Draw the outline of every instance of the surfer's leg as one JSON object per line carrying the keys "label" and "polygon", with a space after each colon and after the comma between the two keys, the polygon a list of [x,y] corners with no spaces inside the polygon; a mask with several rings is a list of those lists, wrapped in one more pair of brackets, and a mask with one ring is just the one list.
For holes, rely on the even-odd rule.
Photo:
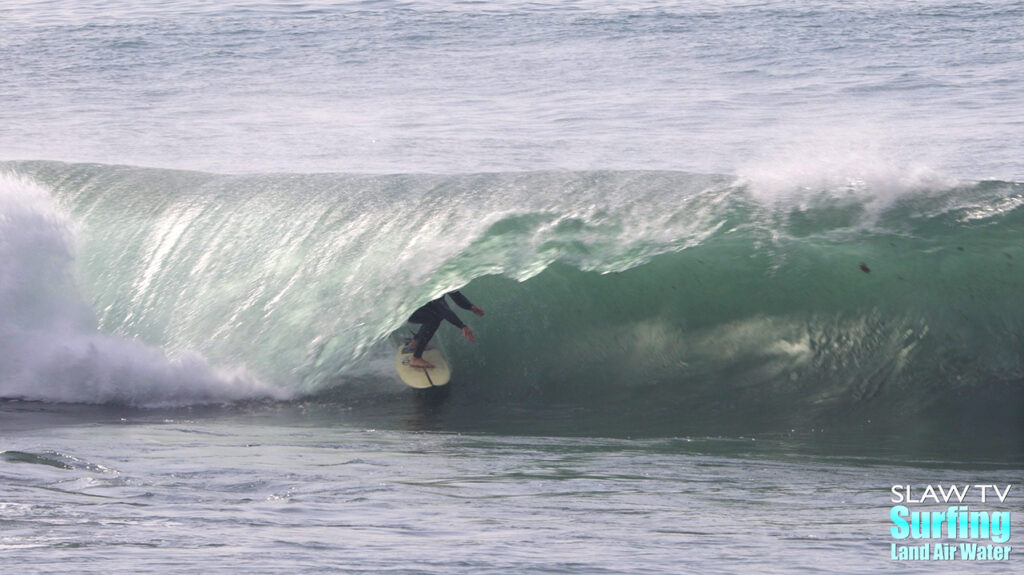
{"label": "surfer's leg", "polygon": [[441,324],[442,318],[438,315],[429,307],[423,306],[415,311],[407,320],[411,323],[420,324],[420,329],[413,337],[409,345],[415,344],[414,358],[420,358],[427,347],[427,345]]}
{"label": "surfer's leg", "polygon": [[432,318],[428,321],[424,321],[421,325],[421,328],[414,337],[416,345],[414,353],[414,358],[421,358],[424,351],[427,347],[427,345],[436,332],[439,327],[441,322],[440,318]]}
{"label": "surfer's leg", "polygon": [[422,354],[427,348],[429,342],[441,324],[442,319],[428,307],[424,306],[416,310],[410,317],[408,321],[411,323],[420,324],[420,328],[411,341],[407,344],[407,348],[413,348],[413,357],[409,361],[409,365],[413,367],[433,368],[434,366],[422,358]]}
{"label": "surfer's leg", "polygon": [[413,355],[408,364],[411,367],[415,367],[429,369],[434,367],[434,365],[423,359],[422,355],[428,343],[439,327],[441,322],[441,318],[432,318],[422,322],[419,330],[410,344],[416,343]]}

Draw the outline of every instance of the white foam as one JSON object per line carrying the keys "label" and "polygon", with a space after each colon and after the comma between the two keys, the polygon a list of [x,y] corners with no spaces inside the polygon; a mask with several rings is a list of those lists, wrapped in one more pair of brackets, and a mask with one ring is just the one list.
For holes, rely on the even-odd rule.
{"label": "white foam", "polygon": [[914,155],[899,143],[899,137],[875,126],[850,124],[843,126],[814,127],[808,126],[792,127],[771,140],[771,145],[755,153],[738,171],[754,199],[769,205],[800,205],[819,197],[853,196],[882,209],[906,194],[951,188],[956,182],[931,168],[929,158]]}

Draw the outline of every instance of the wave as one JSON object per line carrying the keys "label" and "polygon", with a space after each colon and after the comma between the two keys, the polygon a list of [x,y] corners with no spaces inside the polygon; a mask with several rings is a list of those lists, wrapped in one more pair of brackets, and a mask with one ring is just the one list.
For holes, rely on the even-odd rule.
{"label": "wave", "polygon": [[[223,175],[117,166],[21,162],[5,164],[7,197],[24,197],[27,177],[54,198],[35,213],[49,213],[53,250],[27,241],[38,225],[4,219],[5,244],[22,267],[4,267],[4,281],[64,295],[40,299],[34,312],[6,291],[0,301],[22,323],[0,352],[12,358],[23,353],[25,325],[45,336],[69,321],[94,346],[93,364],[116,363],[103,346],[145,346],[132,365],[160,366],[158,373],[136,372],[126,378],[188,397],[224,396],[331,397],[361,381],[381,390],[395,390],[388,357],[409,313],[429,298],[459,287],[489,313],[472,321],[479,343],[470,345],[443,328],[438,338],[456,368],[459,402],[477,409],[514,402],[530,409],[561,403],[608,413],[623,426],[648,426],[662,434],[864,424],[934,428],[980,416],[990,428],[1019,431],[1024,405],[1024,312],[1019,304],[1024,277],[1024,184],[996,181],[952,183],[921,176],[760,184],[754,179],[672,172],[562,172],[449,175]],[[71,373],[67,385],[12,386],[8,377],[0,395],[68,401],[152,401],[131,399],[127,386],[108,393],[86,391]],[[225,383],[207,363],[255,374],[247,384]],[[162,355],[191,358],[197,366],[176,368]],[[73,228],[77,256],[60,247]],[[50,254],[42,273],[35,263],[39,253]],[[67,213],[67,222],[53,226],[54,213]]]}

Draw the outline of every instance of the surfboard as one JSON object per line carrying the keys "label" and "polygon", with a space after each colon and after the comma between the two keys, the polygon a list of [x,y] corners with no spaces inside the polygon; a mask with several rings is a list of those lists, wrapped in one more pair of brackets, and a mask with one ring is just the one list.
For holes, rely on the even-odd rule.
{"label": "surfboard", "polygon": [[413,388],[422,389],[444,386],[449,382],[451,374],[449,365],[438,349],[429,347],[423,354],[423,359],[434,365],[432,369],[416,368],[410,367],[408,364],[413,355],[412,351],[405,351],[405,345],[398,347],[395,362],[399,376],[405,384]]}

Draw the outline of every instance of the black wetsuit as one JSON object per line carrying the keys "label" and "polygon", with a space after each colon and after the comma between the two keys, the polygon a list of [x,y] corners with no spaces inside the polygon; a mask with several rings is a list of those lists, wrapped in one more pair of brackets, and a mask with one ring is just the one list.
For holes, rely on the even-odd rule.
{"label": "black wetsuit", "polygon": [[[444,296],[431,301],[419,308],[409,317],[408,322],[421,324],[421,328],[414,337],[417,344],[414,354],[415,358],[420,358],[428,343],[439,327],[443,319],[462,329],[465,325],[449,306]],[[460,307],[467,310],[472,310],[473,304],[457,290],[446,294]]]}

